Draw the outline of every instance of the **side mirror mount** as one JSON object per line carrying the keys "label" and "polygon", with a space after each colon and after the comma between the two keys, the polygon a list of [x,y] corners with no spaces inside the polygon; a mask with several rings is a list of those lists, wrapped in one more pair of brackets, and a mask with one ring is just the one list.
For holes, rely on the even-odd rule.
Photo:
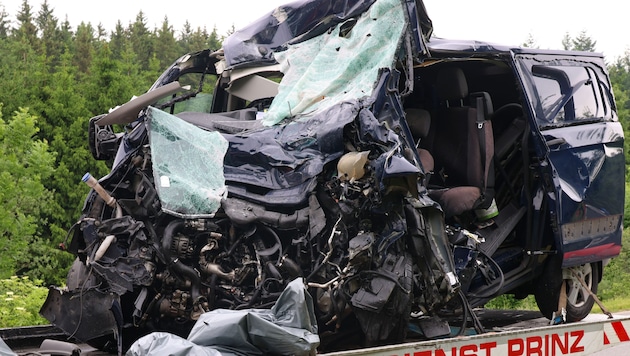
{"label": "side mirror mount", "polygon": [[103,125],[105,126],[98,125],[98,121],[107,114],[97,116],[93,117],[89,120],[88,135],[89,148],[92,155],[96,160],[111,160],[115,157],[123,134],[115,134],[111,125]]}

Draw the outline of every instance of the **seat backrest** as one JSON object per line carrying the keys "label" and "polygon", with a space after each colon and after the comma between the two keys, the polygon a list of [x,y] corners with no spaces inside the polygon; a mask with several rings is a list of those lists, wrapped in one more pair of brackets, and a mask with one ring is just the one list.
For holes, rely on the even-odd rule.
{"label": "seat backrest", "polygon": [[418,108],[406,108],[405,113],[407,120],[407,122],[414,139],[417,140],[422,140],[426,138],[429,133],[431,121],[430,113],[427,110]]}
{"label": "seat backrest", "polygon": [[[470,100],[466,78],[461,68],[450,67],[441,69],[437,76],[437,90],[442,104],[432,125],[436,125],[433,141],[432,153],[435,161],[435,176],[442,176],[443,184],[447,187],[462,186],[473,186],[479,188],[486,201],[484,194],[494,182],[492,163],[494,148],[491,122],[485,117],[492,109],[491,99],[487,93],[477,94]],[[474,106],[468,105],[471,100]],[[480,106],[479,111],[475,106]]]}
{"label": "seat backrest", "polygon": [[434,169],[434,160],[429,150],[421,148],[430,131],[431,119],[429,111],[417,108],[407,108],[405,111],[406,119],[414,140],[420,144],[417,150],[423,169],[427,173],[431,173]]}

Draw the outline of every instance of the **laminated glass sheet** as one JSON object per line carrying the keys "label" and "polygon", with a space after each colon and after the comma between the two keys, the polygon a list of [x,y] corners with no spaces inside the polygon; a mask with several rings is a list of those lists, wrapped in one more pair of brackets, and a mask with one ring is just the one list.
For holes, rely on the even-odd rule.
{"label": "laminated glass sheet", "polygon": [[338,25],[331,31],[301,43],[289,46],[287,50],[273,54],[281,66],[281,71],[285,74],[280,84],[278,93],[264,118],[264,124],[269,126],[277,124],[286,118],[297,117],[310,117],[315,112],[321,111],[339,103],[359,99],[371,95],[375,83],[378,77],[379,69],[392,67],[405,25],[405,14],[400,0],[378,0],[356,20],[352,19]]}
{"label": "laminated glass sheet", "polygon": [[220,206],[221,200],[227,193],[223,171],[223,161],[228,145],[227,141],[219,132],[210,132],[197,127],[163,111],[149,107],[148,112],[150,130],[149,134],[154,180],[163,211],[177,216],[189,218],[204,217],[210,217],[214,215]]}

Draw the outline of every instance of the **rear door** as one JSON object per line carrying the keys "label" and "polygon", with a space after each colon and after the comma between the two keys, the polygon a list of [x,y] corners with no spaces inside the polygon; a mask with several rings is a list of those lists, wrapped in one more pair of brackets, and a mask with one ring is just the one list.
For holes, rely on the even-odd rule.
{"label": "rear door", "polygon": [[597,261],[617,255],[620,251],[624,204],[625,172],[625,163],[623,147],[623,129],[618,121],[612,90],[604,60],[600,55],[587,53],[538,51],[540,52],[516,53],[515,58],[533,118],[533,146],[539,159],[546,192],[550,202],[550,217],[558,248],[563,255],[563,263],[565,267]]}

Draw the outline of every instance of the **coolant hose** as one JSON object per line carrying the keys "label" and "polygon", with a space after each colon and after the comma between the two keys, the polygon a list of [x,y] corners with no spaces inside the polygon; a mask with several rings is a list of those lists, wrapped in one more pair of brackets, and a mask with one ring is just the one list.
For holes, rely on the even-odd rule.
{"label": "coolant hose", "polygon": [[162,253],[166,258],[168,264],[173,261],[171,254],[171,248],[173,237],[177,231],[183,229],[185,225],[183,220],[172,220],[166,227],[163,234],[161,246]]}
{"label": "coolant hose", "polygon": [[179,259],[175,259],[170,265],[169,267],[178,274],[191,281],[191,295],[194,302],[198,301],[201,295],[200,288],[201,281],[199,275],[193,268],[182,263]]}
{"label": "coolant hose", "polygon": [[185,225],[183,220],[172,220],[166,227],[163,234],[161,248],[164,255],[170,268],[179,275],[191,281],[191,294],[193,301],[197,301],[201,295],[200,288],[201,280],[199,274],[193,268],[186,265],[177,258],[173,258],[171,255],[171,246],[174,234],[185,227]]}
{"label": "coolant hose", "polygon": [[285,256],[283,256],[280,261],[280,262],[277,266],[283,271],[287,273],[290,277],[291,280],[303,276],[303,273],[301,267],[295,262],[289,258]]}

